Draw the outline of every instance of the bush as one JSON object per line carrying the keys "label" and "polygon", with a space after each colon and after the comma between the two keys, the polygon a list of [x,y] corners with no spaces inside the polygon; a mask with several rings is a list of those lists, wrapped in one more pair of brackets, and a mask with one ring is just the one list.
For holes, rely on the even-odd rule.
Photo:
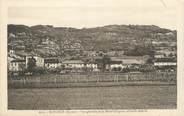
{"label": "bush", "polygon": [[33,71],[33,74],[45,74],[47,72],[45,68],[41,67],[35,67]]}
{"label": "bush", "polygon": [[52,73],[60,73],[62,69],[63,68],[58,67],[57,68],[53,68],[49,69],[49,72]]}

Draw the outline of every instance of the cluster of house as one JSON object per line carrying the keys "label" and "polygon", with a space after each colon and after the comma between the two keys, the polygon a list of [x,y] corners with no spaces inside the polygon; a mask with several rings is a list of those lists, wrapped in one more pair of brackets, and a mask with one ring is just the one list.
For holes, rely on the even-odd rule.
{"label": "cluster of house", "polygon": [[[43,67],[47,69],[54,69],[62,66],[67,69],[79,69],[88,68],[92,70],[93,71],[99,71],[103,61],[102,56],[101,58],[97,57],[90,61],[76,60],[62,60],[59,58],[54,57],[52,58],[45,58],[38,55],[36,55],[29,53],[30,54],[24,53],[14,52],[16,51],[10,50],[8,56],[8,70],[14,72],[18,71],[22,71],[26,69],[27,67],[28,62],[30,58],[34,58],[36,62],[36,66],[41,67]],[[126,68],[133,65],[142,65],[146,64],[148,59],[149,59],[149,56],[141,56],[137,57],[131,56],[125,56],[121,57],[110,57],[111,61],[106,64],[105,65],[105,69],[111,70],[115,68],[122,68],[120,69]],[[154,55],[155,56],[153,64],[155,66],[176,66],[177,64],[176,58],[174,54],[172,55],[169,54],[169,56],[158,53]]]}
{"label": "cluster of house", "polygon": [[[61,60],[58,58],[45,58],[37,55],[25,54],[16,54],[16,59],[15,57],[14,59],[15,55],[14,53],[11,53],[8,58],[8,67],[9,71],[22,71],[28,67],[27,65],[30,58],[34,58],[36,62],[36,66],[41,67],[43,67],[47,69],[52,69],[63,66],[66,69],[81,69],[86,68],[90,69],[94,71],[98,71],[99,70],[101,66],[103,61],[102,57],[98,57],[91,61],[75,60]],[[127,66],[127,65],[136,64],[143,64],[144,62],[144,60],[135,59],[131,58],[121,58],[111,57],[111,61],[107,64],[106,64],[105,68],[108,69],[119,68],[123,68]]]}
{"label": "cluster of house", "polygon": [[177,58],[176,51],[162,50],[158,51],[157,51],[154,56],[154,66],[158,67],[173,66],[175,67],[177,64]]}

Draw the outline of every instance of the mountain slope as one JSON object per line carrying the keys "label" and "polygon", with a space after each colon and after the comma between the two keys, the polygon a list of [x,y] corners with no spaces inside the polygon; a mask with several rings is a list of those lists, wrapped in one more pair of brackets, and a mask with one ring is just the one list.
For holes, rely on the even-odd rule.
{"label": "mountain slope", "polygon": [[[38,43],[47,39],[48,39],[55,42],[60,46],[64,46],[65,43],[72,45],[74,43],[80,43],[81,46],[86,50],[93,49],[97,50],[104,49],[119,49],[121,50],[128,49],[138,44],[146,44],[151,42],[152,41],[176,42],[176,31],[174,31],[167,29],[161,28],[157,26],[153,25],[109,25],[101,27],[91,28],[86,28],[80,29],[64,27],[54,27],[50,25],[39,25],[28,27],[30,26],[20,25],[8,25],[8,35],[11,33],[15,35],[15,40],[17,39],[24,38],[29,38],[30,42],[31,40],[36,41],[40,41],[36,43]],[[24,36],[22,38],[22,32]],[[26,39],[25,40],[23,39],[22,41],[26,41]]]}

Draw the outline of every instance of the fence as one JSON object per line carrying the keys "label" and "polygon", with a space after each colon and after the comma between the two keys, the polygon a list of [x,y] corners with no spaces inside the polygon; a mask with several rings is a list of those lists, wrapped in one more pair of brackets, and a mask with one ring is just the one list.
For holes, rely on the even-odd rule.
{"label": "fence", "polygon": [[147,73],[90,73],[84,74],[74,73],[62,75],[52,74],[48,75],[28,76],[20,77],[19,79],[11,78],[8,79],[8,87],[12,88],[21,87],[21,88],[26,87],[56,87],[73,86],[78,84],[79,86],[85,85],[87,86],[91,84],[95,85],[96,84],[102,84],[106,82],[109,83],[113,84],[116,83],[116,84],[124,82],[124,83],[128,83],[132,82],[136,83],[137,82],[162,82],[171,83],[171,82],[176,84],[176,73],[172,72],[151,72]]}

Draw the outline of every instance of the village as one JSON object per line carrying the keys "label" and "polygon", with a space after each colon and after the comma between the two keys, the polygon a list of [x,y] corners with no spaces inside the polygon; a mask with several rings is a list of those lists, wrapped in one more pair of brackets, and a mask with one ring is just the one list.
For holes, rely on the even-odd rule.
{"label": "village", "polygon": [[[176,53],[172,51],[163,51],[157,52],[155,53],[153,58],[147,55],[143,56],[134,56],[118,55],[120,56],[114,55],[117,51],[113,51],[105,53],[102,51],[98,52],[92,51],[86,52],[85,56],[81,59],[77,58],[78,59],[70,58],[71,59],[56,57],[42,57],[41,55],[28,53],[21,51],[10,50],[8,54],[8,67],[9,75],[23,75],[33,73],[33,69],[36,74],[37,73],[42,74],[46,73],[60,73],[58,74],[75,73],[100,72],[139,72],[166,71],[176,71],[177,62],[176,57]],[[30,66],[32,69],[30,70],[29,71]]]}

